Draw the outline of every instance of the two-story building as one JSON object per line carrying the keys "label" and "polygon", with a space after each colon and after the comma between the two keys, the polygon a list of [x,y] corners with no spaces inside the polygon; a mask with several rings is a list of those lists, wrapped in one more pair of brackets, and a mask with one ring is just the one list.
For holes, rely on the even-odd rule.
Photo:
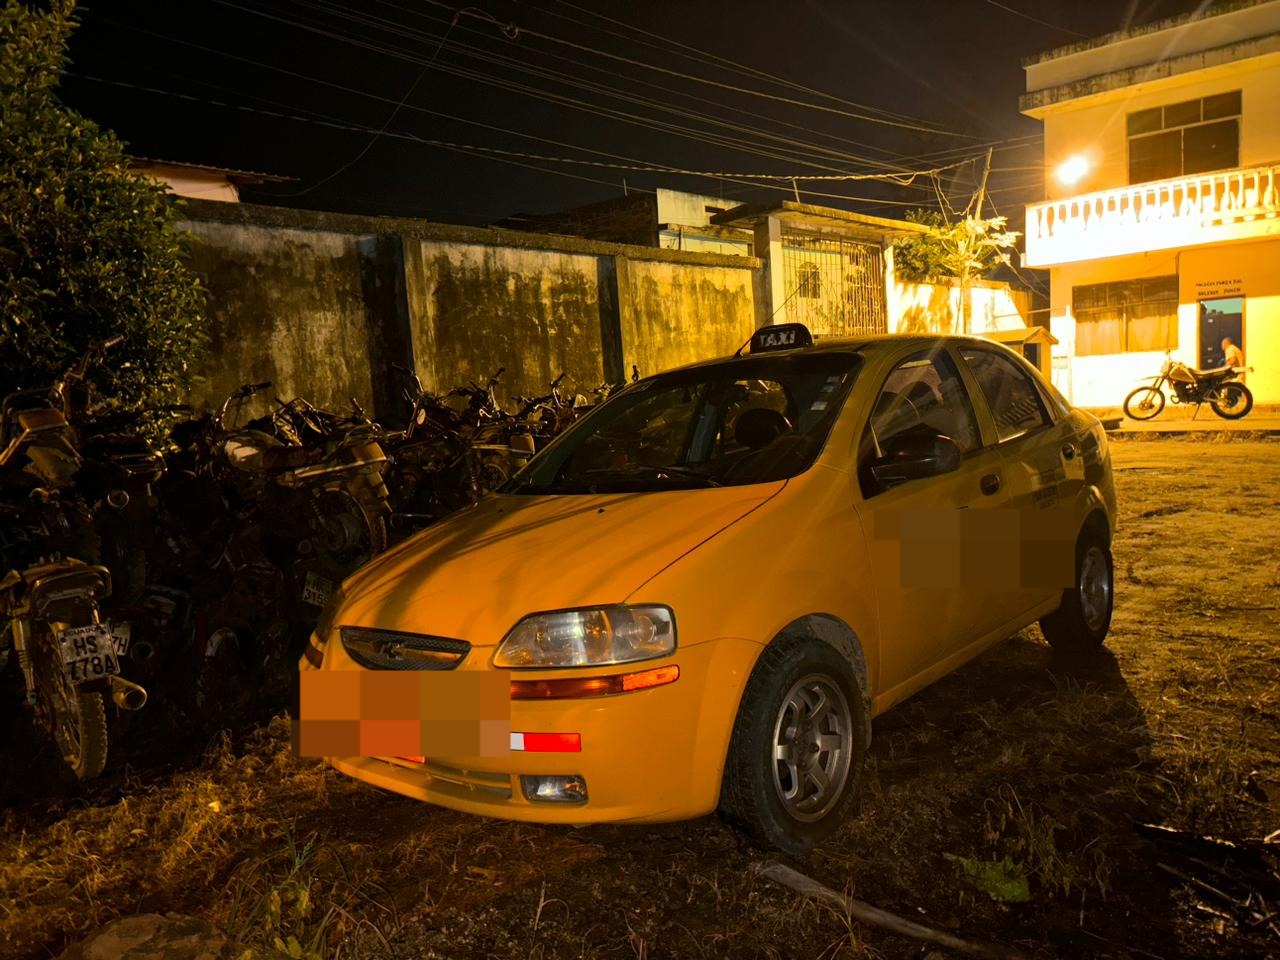
{"label": "two-story building", "polygon": [[1251,371],[1246,380],[1258,403],[1280,403],[1280,0],[1235,0],[1210,9],[1059,48],[1024,61],[1028,92],[1020,99],[1022,113],[1043,121],[1047,199],[1027,208],[1025,265],[1051,270],[1051,329],[1058,342],[1053,355],[1054,382],[1078,405],[1115,408],[1142,377],[1156,375],[1166,353],[1201,369],[1221,365],[1224,336],[1241,346]]}

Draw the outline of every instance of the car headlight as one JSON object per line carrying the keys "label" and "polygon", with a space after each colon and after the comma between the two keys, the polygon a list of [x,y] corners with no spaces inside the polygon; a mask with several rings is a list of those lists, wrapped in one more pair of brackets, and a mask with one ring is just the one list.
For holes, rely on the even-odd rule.
{"label": "car headlight", "polygon": [[618,664],[663,657],[673,653],[676,647],[675,621],[671,610],[663,606],[615,606],[533,614],[525,617],[509,631],[495,654],[494,666],[501,668],[553,668]]}

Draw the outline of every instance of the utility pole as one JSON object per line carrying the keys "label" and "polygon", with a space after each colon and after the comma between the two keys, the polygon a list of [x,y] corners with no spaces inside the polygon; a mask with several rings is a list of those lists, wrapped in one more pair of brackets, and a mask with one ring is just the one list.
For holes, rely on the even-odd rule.
{"label": "utility pole", "polygon": [[993,155],[993,148],[989,148],[987,152],[985,165],[983,174],[976,199],[976,211],[974,215],[976,219],[981,219],[989,175],[991,170]]}
{"label": "utility pole", "polygon": [[[981,181],[973,202],[974,212],[971,218],[966,218],[965,228],[968,246],[977,247],[980,240],[982,214],[993,155],[993,148],[988,148],[986,160]],[[961,319],[961,332],[965,334],[971,333],[971,282],[972,268],[970,264],[970,252],[966,251],[960,273]]]}

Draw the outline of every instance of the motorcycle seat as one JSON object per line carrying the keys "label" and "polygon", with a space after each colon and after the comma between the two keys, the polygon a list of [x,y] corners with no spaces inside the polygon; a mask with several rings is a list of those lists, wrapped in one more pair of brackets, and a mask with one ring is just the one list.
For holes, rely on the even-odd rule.
{"label": "motorcycle seat", "polygon": [[1228,365],[1204,370],[1196,369],[1192,371],[1193,375],[1198,379],[1202,379],[1218,377],[1234,373],[1234,368]]}

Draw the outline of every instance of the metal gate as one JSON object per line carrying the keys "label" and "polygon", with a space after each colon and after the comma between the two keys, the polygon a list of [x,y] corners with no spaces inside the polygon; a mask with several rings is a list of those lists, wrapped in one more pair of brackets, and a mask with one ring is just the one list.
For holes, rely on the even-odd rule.
{"label": "metal gate", "polygon": [[887,316],[883,253],[879,245],[846,240],[789,235],[783,238],[784,277],[787,300],[785,314],[788,321],[804,323],[815,335],[838,336],[860,336],[887,332]]}

